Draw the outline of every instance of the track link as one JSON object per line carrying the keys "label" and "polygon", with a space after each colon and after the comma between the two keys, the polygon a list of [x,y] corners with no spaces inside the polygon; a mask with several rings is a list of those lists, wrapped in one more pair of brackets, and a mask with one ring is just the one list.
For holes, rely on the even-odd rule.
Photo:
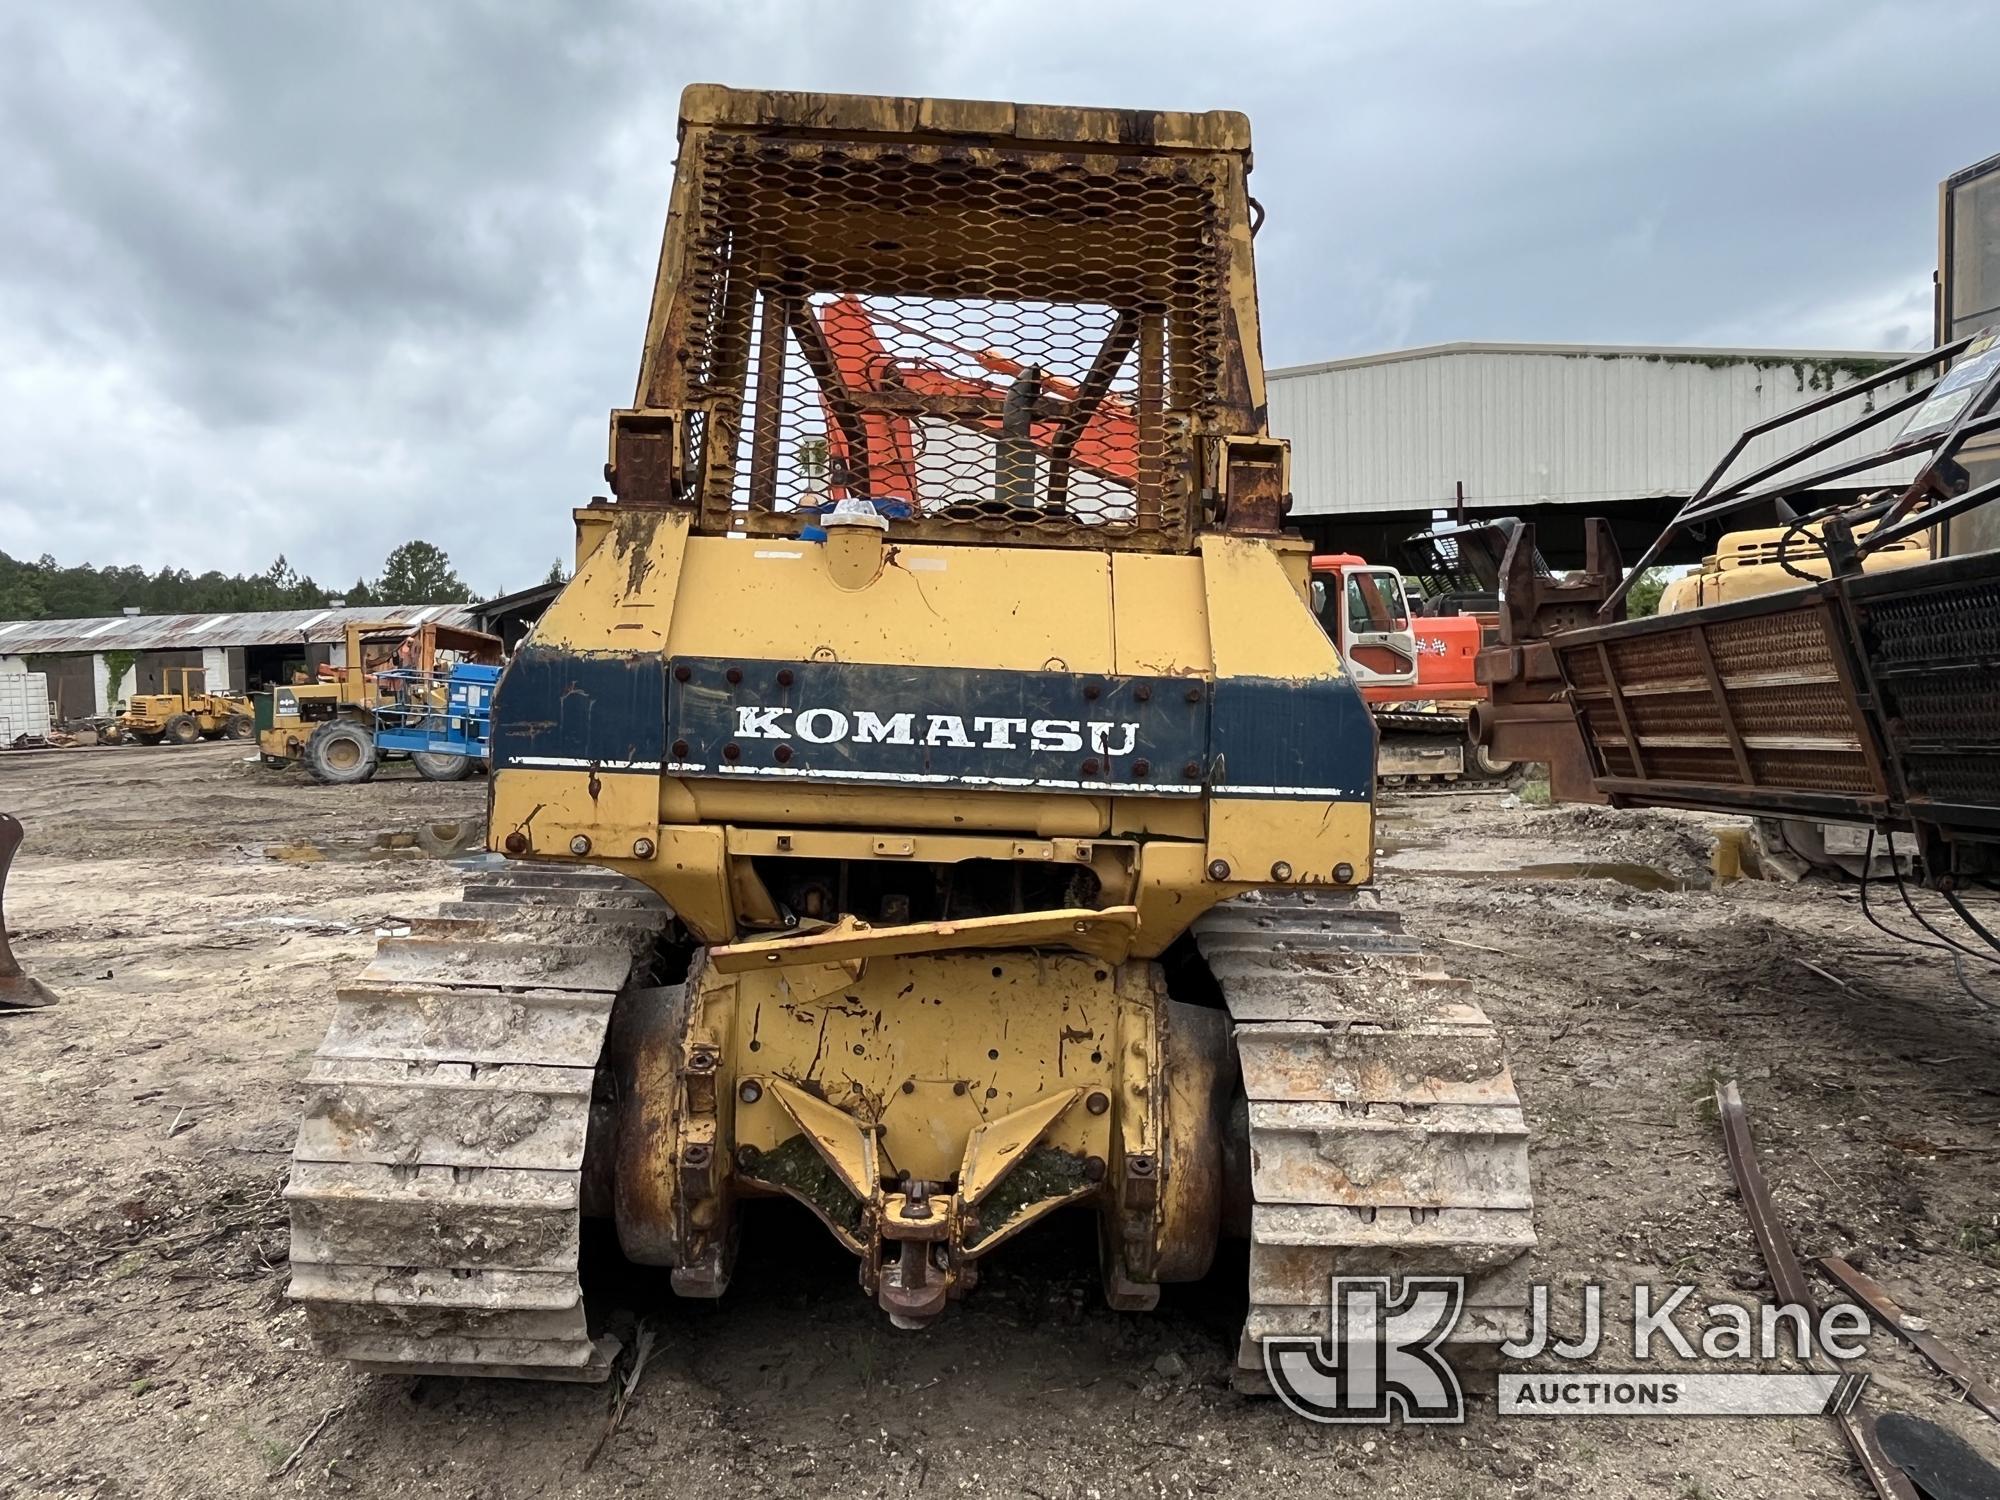
{"label": "track link", "polygon": [[1429,1274],[1466,1278],[1465,1308],[1450,1342],[1489,1348],[1526,1332],[1526,1257],[1535,1245],[1526,1128],[1501,1038],[1461,981],[1451,978],[1371,895],[1287,893],[1250,895],[1216,909],[1195,925],[1196,941],[1229,1007],[1247,1102],[1251,1192],[1250,1306],[1235,1373],[1239,1390],[1269,1392],[1259,1343],[1271,1335],[1326,1335],[1330,1276]]}
{"label": "track link", "polygon": [[586,868],[493,865],[473,865],[461,900],[400,936],[383,938],[367,970],[337,991],[333,1020],[312,1064],[290,1182],[292,1298],[304,1304],[319,1351],[370,1372],[593,1381],[607,1377],[618,1343],[588,1330],[578,1269],[584,1162],[596,1068],[617,996],[630,984],[645,982],[648,958],[670,916],[654,894],[612,873]]}

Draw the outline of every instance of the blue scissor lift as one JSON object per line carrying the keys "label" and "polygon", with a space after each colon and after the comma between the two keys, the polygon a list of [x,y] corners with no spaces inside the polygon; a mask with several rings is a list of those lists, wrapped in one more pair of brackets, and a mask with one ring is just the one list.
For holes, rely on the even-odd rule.
{"label": "blue scissor lift", "polygon": [[488,760],[493,689],[503,669],[497,665],[461,662],[444,674],[397,669],[378,674],[379,697],[374,710],[374,739],[379,752],[409,754],[421,775],[433,780],[458,780]]}

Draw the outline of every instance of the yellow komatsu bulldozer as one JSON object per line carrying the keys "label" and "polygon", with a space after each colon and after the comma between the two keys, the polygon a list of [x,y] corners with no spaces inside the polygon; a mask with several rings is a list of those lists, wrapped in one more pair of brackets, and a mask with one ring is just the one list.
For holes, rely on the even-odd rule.
{"label": "yellow komatsu bulldozer", "polygon": [[1105,1296],[1119,1309],[1151,1308],[1165,1283],[1204,1277],[1222,1235],[1250,1237],[1249,1314],[1237,1358],[1247,1388],[1265,1378],[1260,1342],[1325,1334],[1332,1274],[1464,1277],[1455,1341],[1493,1344],[1523,1327],[1533,1224],[1525,1128],[1501,1041],[1483,1013],[1369,892],[1375,735],[1367,706],[1308,607],[1308,545],[1287,535],[1288,450],[1268,433],[1252,251],[1249,126],[1242,116],[695,88],[683,95],[679,156],[635,403],[611,415],[609,498],[576,511],[576,572],[506,669],[494,703],[489,866],[342,990],[313,1071],[290,1183],[292,1284],[324,1352],[374,1370],[603,1379],[617,1346],[586,1303],[577,1258],[583,1218],[610,1219],[623,1254],[692,1298],[724,1292],[751,1198],[795,1199],[857,1260],[859,1287],[900,1327],[931,1325],[975,1288],[984,1258],[1053,1212],[1095,1215]]}
{"label": "yellow komatsu bulldozer", "polygon": [[246,696],[208,689],[203,668],[167,668],[163,675],[163,691],[155,694],[134,694],[120,703],[110,737],[113,741],[128,739],[150,745],[167,744],[188,745],[203,739],[248,738],[255,732],[252,704]]}

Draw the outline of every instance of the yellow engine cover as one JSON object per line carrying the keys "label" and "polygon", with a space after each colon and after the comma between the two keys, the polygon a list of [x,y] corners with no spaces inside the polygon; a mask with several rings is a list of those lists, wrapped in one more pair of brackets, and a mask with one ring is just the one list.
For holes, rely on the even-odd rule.
{"label": "yellow engine cover", "polygon": [[514,855],[593,858],[654,886],[704,941],[727,942],[743,927],[779,925],[752,866],[753,859],[1068,860],[1125,881],[1106,895],[1140,909],[1131,952],[1155,956],[1208,906],[1255,885],[1352,885],[1369,877],[1374,733],[1366,708],[1292,580],[1288,544],[1208,535],[1195,555],[885,543],[877,533],[827,543],[694,535],[684,513],[581,511],[586,549],[574,579],[512,662],[496,696],[491,838]]}

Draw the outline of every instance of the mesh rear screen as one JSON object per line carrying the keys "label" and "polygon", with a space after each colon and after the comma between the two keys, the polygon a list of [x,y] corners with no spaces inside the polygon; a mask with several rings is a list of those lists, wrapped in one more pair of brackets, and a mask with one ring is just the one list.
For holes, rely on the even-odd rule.
{"label": "mesh rear screen", "polygon": [[698,183],[686,210],[683,327],[668,331],[680,362],[678,398],[691,413],[683,461],[709,528],[788,531],[839,499],[858,499],[919,530],[961,527],[1057,542],[1082,528],[1167,546],[1187,532],[1196,497],[1195,432],[1214,430],[1227,304],[1222,168],[1197,158],[1034,151],[970,146],[800,141],[724,132],[701,139]]}

